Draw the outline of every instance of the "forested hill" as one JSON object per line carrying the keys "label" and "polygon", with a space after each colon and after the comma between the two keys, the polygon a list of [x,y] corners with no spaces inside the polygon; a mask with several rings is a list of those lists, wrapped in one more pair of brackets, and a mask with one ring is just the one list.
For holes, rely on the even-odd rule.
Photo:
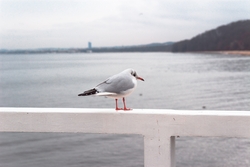
{"label": "forested hill", "polygon": [[250,20],[245,20],[243,21],[239,21],[231,23],[227,25],[224,25],[212,30],[204,32],[205,33],[200,34],[189,40],[185,40],[178,42],[174,43],[172,47],[172,51],[175,52],[197,51],[208,51],[241,50],[250,50]]}

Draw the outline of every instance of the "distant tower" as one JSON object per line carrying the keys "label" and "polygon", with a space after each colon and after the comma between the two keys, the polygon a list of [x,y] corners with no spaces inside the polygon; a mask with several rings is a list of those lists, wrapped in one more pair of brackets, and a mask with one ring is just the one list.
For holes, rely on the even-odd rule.
{"label": "distant tower", "polygon": [[91,42],[88,42],[88,46],[87,53],[92,53],[92,46]]}
{"label": "distant tower", "polygon": [[92,49],[92,45],[91,42],[88,42],[88,49],[91,50]]}

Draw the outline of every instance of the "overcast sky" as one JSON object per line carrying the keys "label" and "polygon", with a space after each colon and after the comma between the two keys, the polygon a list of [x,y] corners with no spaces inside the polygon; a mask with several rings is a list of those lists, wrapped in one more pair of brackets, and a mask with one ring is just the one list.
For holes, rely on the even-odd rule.
{"label": "overcast sky", "polygon": [[92,42],[93,47],[131,45],[152,43],[157,42],[178,41],[184,39],[188,39],[200,33],[234,21],[250,19],[250,0],[154,0],[0,0],[0,48],[11,49],[45,48],[49,47],[58,48],[86,48],[88,40]]}

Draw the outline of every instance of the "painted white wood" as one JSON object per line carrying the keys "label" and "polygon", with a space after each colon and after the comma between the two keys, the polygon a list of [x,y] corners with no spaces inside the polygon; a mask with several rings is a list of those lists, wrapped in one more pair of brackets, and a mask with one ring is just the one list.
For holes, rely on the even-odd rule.
{"label": "painted white wood", "polygon": [[118,112],[113,109],[91,109],[69,108],[0,108],[0,132],[69,132],[92,133],[119,134],[138,134],[144,136],[144,163],[145,167],[175,167],[175,136],[197,136],[230,137],[245,137],[250,138],[250,111],[219,111],[197,110],[181,110],[147,109],[141,110],[137,109],[130,111],[120,111]]}

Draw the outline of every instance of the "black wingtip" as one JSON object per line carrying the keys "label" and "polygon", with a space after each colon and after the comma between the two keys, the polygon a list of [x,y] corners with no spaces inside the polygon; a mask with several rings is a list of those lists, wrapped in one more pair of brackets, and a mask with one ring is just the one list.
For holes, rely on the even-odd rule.
{"label": "black wingtip", "polygon": [[77,95],[79,96],[87,96],[92,95],[98,93],[98,91],[94,88],[95,89],[91,89],[84,92],[80,94]]}
{"label": "black wingtip", "polygon": [[84,93],[80,93],[82,94],[78,94],[78,96],[84,96]]}

